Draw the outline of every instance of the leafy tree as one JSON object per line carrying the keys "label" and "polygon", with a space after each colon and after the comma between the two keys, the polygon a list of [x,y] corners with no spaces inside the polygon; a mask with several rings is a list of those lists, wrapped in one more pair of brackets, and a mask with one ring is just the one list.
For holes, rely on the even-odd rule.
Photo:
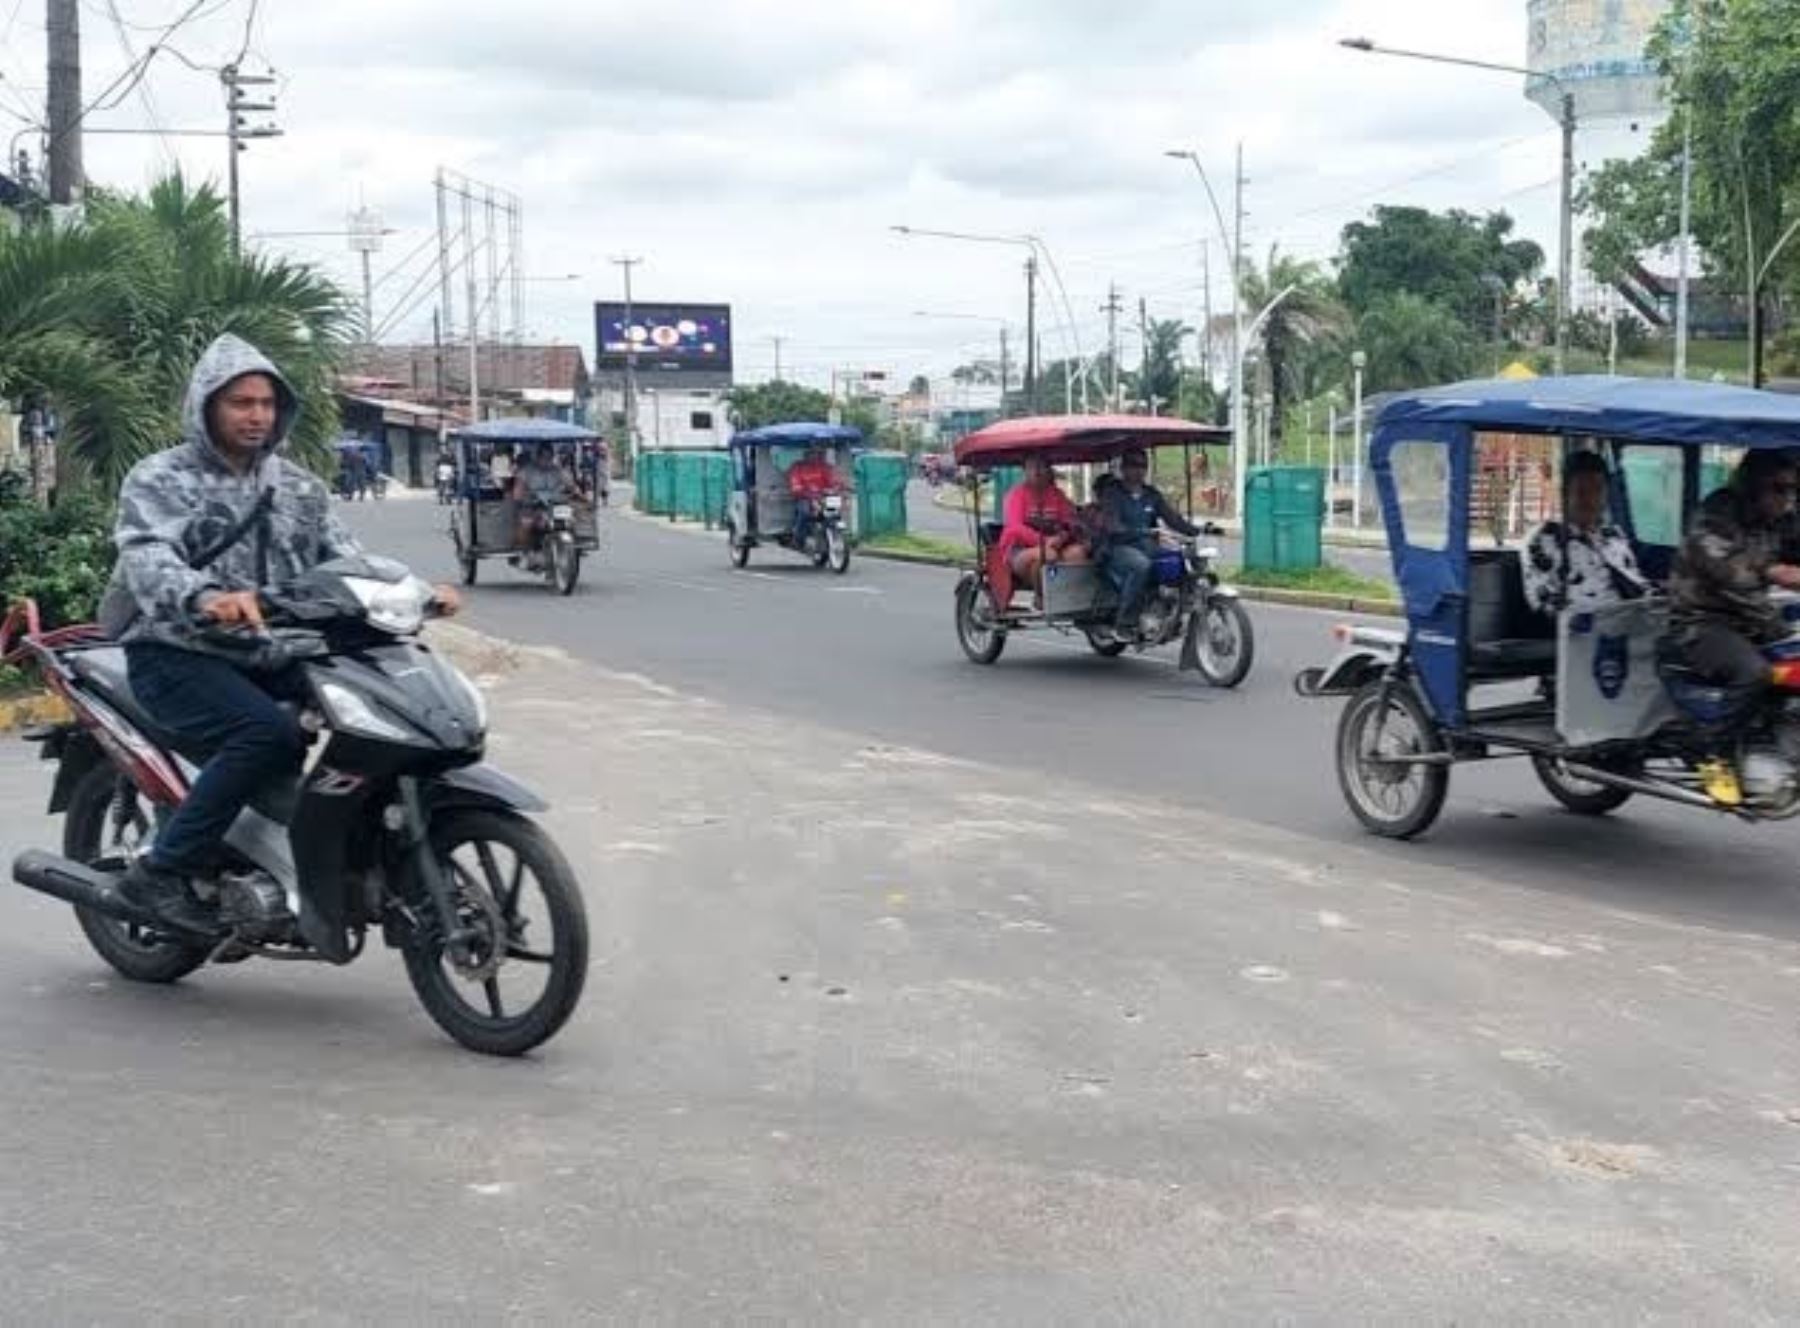
{"label": "leafy tree", "polygon": [[844,403],[839,411],[842,424],[860,431],[866,440],[874,441],[882,431],[881,413],[878,405],[874,400],[864,397],[853,397]]}
{"label": "leafy tree", "polygon": [[1376,207],[1372,221],[1352,223],[1344,229],[1339,263],[1339,290],[1343,301],[1358,319],[1394,295],[1403,293],[1427,299],[1450,311],[1471,334],[1485,338],[1492,324],[1494,278],[1512,290],[1535,281],[1545,261],[1542,249],[1534,242],[1513,237],[1514,220],[1502,211],[1479,217],[1457,209],[1440,215],[1419,207]]}
{"label": "leafy tree", "polygon": [[978,360],[968,364],[957,366],[951,373],[951,380],[960,385],[984,385],[997,384],[1000,379],[999,367],[996,361]]}
{"label": "leafy tree", "polygon": [[831,400],[824,392],[786,381],[776,380],[770,382],[732,387],[726,395],[727,415],[735,429],[746,430],[775,424],[795,422],[827,422],[829,415]]}
{"label": "leafy tree", "polygon": [[929,398],[931,394],[931,385],[928,376],[922,374],[913,376],[910,382],[908,391],[911,396]]}
{"label": "leafy tree", "polygon": [[1333,283],[1318,264],[1287,256],[1272,247],[1265,271],[1245,270],[1240,279],[1240,297],[1253,318],[1281,294],[1290,291],[1265,321],[1261,336],[1273,404],[1272,428],[1274,443],[1280,442],[1288,402],[1308,396],[1318,387],[1312,371],[1323,357],[1313,352],[1325,350],[1351,326],[1351,317],[1337,297]]}
{"label": "leafy tree", "polygon": [[1692,117],[1692,226],[1709,270],[1747,293],[1752,315],[1751,374],[1761,382],[1765,302],[1770,289],[1800,294],[1800,239],[1791,239],[1779,255],[1776,247],[1800,218],[1800,29],[1791,0],[1677,0],[1659,25],[1647,51],[1669,83],[1675,111],[1640,158],[1601,169],[1584,192],[1583,201],[1600,219],[1587,236],[1602,270],[1619,268],[1640,252],[1672,243],[1678,235],[1678,189],[1684,134]]}
{"label": "leafy tree", "polygon": [[1366,387],[1375,392],[1415,388],[1468,378],[1477,371],[1482,344],[1451,310],[1417,294],[1401,292],[1376,303],[1359,319],[1357,340],[1368,356]]}

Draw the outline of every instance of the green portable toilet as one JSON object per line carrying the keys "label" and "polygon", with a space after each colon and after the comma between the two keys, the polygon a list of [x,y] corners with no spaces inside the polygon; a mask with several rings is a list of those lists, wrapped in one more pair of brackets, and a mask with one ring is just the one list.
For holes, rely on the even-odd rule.
{"label": "green portable toilet", "polygon": [[999,523],[1004,521],[1004,504],[1007,494],[1023,480],[1023,468],[1016,466],[1001,466],[993,468],[988,474],[983,486],[992,492],[990,521]]}
{"label": "green portable toilet", "polygon": [[1323,562],[1323,529],[1325,513],[1325,470],[1311,467],[1269,467],[1252,469],[1247,476],[1243,546],[1244,566],[1268,570],[1303,570],[1320,568]]}
{"label": "green portable toilet", "polygon": [[891,451],[857,453],[853,462],[853,480],[856,493],[856,537],[865,540],[885,535],[904,533],[907,529],[906,488],[911,466],[910,458],[904,453]]}
{"label": "green portable toilet", "polygon": [[[1681,455],[1669,448],[1631,448],[1626,450],[1623,465],[1626,487],[1630,500],[1632,523],[1637,539],[1646,544],[1671,547],[1681,543],[1683,528],[1683,469]],[[1703,472],[1702,497],[1708,492]]]}

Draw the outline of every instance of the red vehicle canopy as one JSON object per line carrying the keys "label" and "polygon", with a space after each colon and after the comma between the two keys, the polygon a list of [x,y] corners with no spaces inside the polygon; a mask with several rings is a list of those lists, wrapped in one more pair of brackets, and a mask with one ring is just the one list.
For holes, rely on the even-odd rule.
{"label": "red vehicle canopy", "polygon": [[1036,455],[1054,464],[1107,463],[1128,450],[1185,445],[1217,445],[1230,442],[1230,429],[1178,419],[1141,416],[1049,416],[1000,421],[967,436],[954,445],[957,464],[980,470],[1020,463]]}

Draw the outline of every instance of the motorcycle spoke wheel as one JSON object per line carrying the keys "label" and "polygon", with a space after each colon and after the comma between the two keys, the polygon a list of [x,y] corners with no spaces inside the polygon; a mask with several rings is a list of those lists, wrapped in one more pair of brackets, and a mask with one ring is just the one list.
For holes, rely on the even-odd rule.
{"label": "motorcycle spoke wheel", "polygon": [[[109,764],[90,769],[73,794],[65,825],[64,856],[83,864],[118,871],[150,838],[150,820],[142,798],[127,784],[123,786]],[[152,930],[77,906],[75,912],[79,926],[95,951],[120,974],[135,981],[160,984],[176,981],[205,963],[211,948],[163,936]],[[115,816],[115,797],[127,798],[123,817]]]}
{"label": "motorcycle spoke wheel", "polygon": [[454,927],[470,937],[453,950],[435,931],[407,949],[408,970],[422,1003],[441,1027],[464,1046],[490,1055],[520,1055],[553,1035],[574,1011],[585,981],[588,945],[585,914],[575,876],[552,841],[532,823],[515,815],[484,809],[456,809],[433,819],[432,842],[456,903]]}

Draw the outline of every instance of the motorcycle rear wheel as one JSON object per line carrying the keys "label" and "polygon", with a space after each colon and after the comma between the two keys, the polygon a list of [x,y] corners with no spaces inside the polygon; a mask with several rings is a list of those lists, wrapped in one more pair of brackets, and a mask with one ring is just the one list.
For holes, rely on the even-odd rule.
{"label": "motorcycle rear wheel", "polygon": [[[435,931],[420,934],[404,951],[409,978],[425,1010],[446,1033],[471,1051],[510,1058],[532,1050],[560,1031],[580,1001],[588,967],[588,936],[585,910],[577,877],[556,845],[535,823],[515,814],[487,808],[453,808],[432,817],[431,847],[459,900],[460,923],[486,929],[484,961],[492,973],[472,974],[458,970]],[[522,1008],[508,1011],[500,979],[529,967],[545,971],[541,991]],[[532,917],[524,914],[526,879],[534,882],[541,900]],[[529,933],[532,923],[547,923],[549,944]],[[503,937],[495,933],[495,918],[506,929]],[[469,992],[482,993],[478,1004]]]}
{"label": "motorcycle rear wheel", "polygon": [[[118,856],[149,833],[149,818],[135,789],[124,785],[130,803],[129,822],[119,834],[111,822],[111,808],[122,781],[110,763],[90,769],[76,787],[64,823],[63,856],[91,867]],[[77,906],[76,919],[92,948],[121,975],[133,981],[154,984],[173,983],[206,963],[210,947],[152,937],[141,928]]]}

